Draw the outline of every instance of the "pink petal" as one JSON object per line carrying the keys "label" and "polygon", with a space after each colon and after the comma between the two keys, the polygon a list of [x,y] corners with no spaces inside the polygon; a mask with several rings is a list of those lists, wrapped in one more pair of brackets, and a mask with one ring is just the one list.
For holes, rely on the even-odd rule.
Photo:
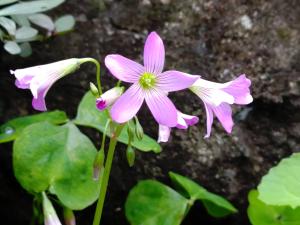
{"label": "pink petal", "polygon": [[206,112],[206,117],[207,121],[206,119],[207,132],[205,136],[205,138],[206,138],[210,137],[212,124],[214,119],[213,110],[212,112],[211,106],[207,104],[204,101],[204,104]]}
{"label": "pink petal", "polygon": [[140,108],[143,102],[144,98],[144,94],[142,90],[138,84],[133,84],[113,105],[110,112],[112,119],[118,123],[123,123],[128,121],[134,117]]}
{"label": "pink petal", "polygon": [[223,103],[216,107],[212,107],[212,109],[214,113],[218,119],[221,123],[225,130],[229,133],[231,133],[233,125],[234,125],[232,118],[232,111],[230,105],[225,103]]}
{"label": "pink petal", "polygon": [[228,103],[229,104],[233,104],[234,102],[234,97],[228,93],[223,90],[222,91],[223,84],[216,83],[204,80],[204,79],[199,78],[192,86],[190,89],[192,91],[201,98],[204,102],[214,106],[217,106],[224,102]]}
{"label": "pink petal", "polygon": [[45,101],[45,97],[48,90],[44,90],[46,91],[42,91],[38,92],[37,98],[33,98],[32,101],[32,105],[35,110],[43,111],[47,111],[47,109]]}
{"label": "pink petal", "polygon": [[145,99],[147,104],[155,119],[159,124],[164,125],[170,127],[175,127],[177,124],[177,111],[174,105],[164,92],[158,89],[154,89],[146,92]]}
{"label": "pink petal", "polygon": [[250,88],[251,82],[244,74],[242,75],[241,75],[233,81],[225,83],[226,87],[222,89],[234,97],[234,103],[238,104],[242,104],[242,105],[251,103],[253,100],[252,95],[251,97],[249,86]]}
{"label": "pink petal", "polygon": [[182,113],[179,111],[177,111],[177,117],[178,115],[177,122],[178,123],[176,127],[179,129],[187,129],[189,125],[190,126],[195,125],[197,122],[198,124],[199,118],[196,116],[194,116]]}
{"label": "pink petal", "polygon": [[198,76],[190,75],[186,73],[181,72],[172,70],[173,71],[167,71],[162,73],[157,76],[157,86],[161,88],[163,90],[169,92],[173,91],[177,91],[188,88],[200,77]]}
{"label": "pink petal", "polygon": [[120,55],[114,54],[112,55],[107,55],[105,58],[105,64],[106,66],[112,74],[114,76],[118,79],[125,82],[134,83],[138,80],[141,75],[145,70],[143,66],[131,60]]}
{"label": "pink petal", "polygon": [[168,127],[163,125],[159,125],[159,132],[158,139],[158,143],[163,142],[167,142],[169,139],[170,134],[171,130],[172,129]]}
{"label": "pink petal", "polygon": [[24,69],[18,69],[14,71],[12,70],[10,70],[10,73],[15,75],[16,79],[15,84],[18,88],[24,89],[28,89],[31,81],[34,77],[36,75],[37,75],[40,69],[40,66],[35,66],[37,67],[32,67]]}
{"label": "pink petal", "polygon": [[156,32],[151,32],[147,38],[144,48],[144,65],[146,69],[147,72],[155,74],[158,74],[162,72],[164,65],[165,56],[165,52],[164,45],[162,40]]}

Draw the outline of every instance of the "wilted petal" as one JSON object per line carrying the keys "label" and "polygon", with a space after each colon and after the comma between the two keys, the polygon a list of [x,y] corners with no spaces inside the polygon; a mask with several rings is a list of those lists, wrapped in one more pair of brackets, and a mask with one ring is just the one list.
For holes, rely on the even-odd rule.
{"label": "wilted petal", "polygon": [[145,70],[143,66],[127,58],[120,55],[114,54],[110,54],[112,55],[107,55],[105,58],[105,64],[106,66],[112,74],[113,75],[118,79],[126,82],[133,83],[137,81],[141,75]]}
{"label": "wilted petal", "polygon": [[248,104],[252,102],[253,100],[252,95],[251,97],[249,86],[250,88],[251,82],[244,74],[242,75],[239,76],[239,77],[232,81],[228,82],[224,84],[225,86],[223,89],[224,91],[228,93],[234,97],[234,103],[243,105],[244,104]]}
{"label": "wilted petal", "polygon": [[28,89],[31,81],[34,77],[35,76],[39,73],[40,69],[41,66],[35,66],[37,67],[32,67],[24,69],[20,69],[14,70],[16,71],[10,70],[10,73],[14,75],[15,75],[16,79],[15,84],[18,88],[24,89]]}
{"label": "wilted petal", "polygon": [[47,109],[45,101],[45,97],[49,89],[49,88],[38,92],[37,97],[32,99],[32,105],[34,109],[41,111],[47,111]]}
{"label": "wilted petal", "polygon": [[119,123],[123,123],[126,122],[134,117],[140,108],[143,102],[144,98],[144,94],[142,90],[138,84],[133,84],[113,105],[110,112],[111,116],[113,120]]}
{"label": "wilted petal", "polygon": [[191,126],[197,123],[198,123],[199,119],[197,116],[194,116],[182,113],[179,111],[177,111],[177,117],[178,115],[177,122],[178,123],[176,127],[179,129],[187,129],[189,125],[190,126]]}
{"label": "wilted petal", "polygon": [[148,106],[151,112],[155,119],[159,124],[164,125],[170,127],[175,127],[177,124],[177,111],[174,105],[164,92],[158,89],[151,89],[153,90],[146,91],[145,94],[145,99]]}
{"label": "wilted petal", "polygon": [[234,125],[232,118],[232,111],[230,105],[225,103],[223,103],[216,107],[214,106],[213,105],[212,109],[214,113],[218,119],[221,123],[225,130],[229,133],[231,133],[233,125]]}
{"label": "wilted petal", "polygon": [[206,120],[207,132],[205,136],[205,138],[206,138],[210,137],[212,124],[213,124],[214,117],[213,112],[211,106],[207,104],[204,101],[204,104],[206,112]]}
{"label": "wilted petal", "polygon": [[163,125],[159,125],[159,132],[158,139],[158,143],[163,142],[167,142],[169,139],[170,134],[171,130],[172,129],[168,127]]}
{"label": "wilted petal", "polygon": [[146,69],[146,73],[147,72],[155,74],[158,74],[162,72],[164,65],[165,56],[165,52],[164,45],[162,40],[156,32],[152,32],[148,35],[144,48],[144,65]]}
{"label": "wilted petal", "polygon": [[157,76],[157,86],[161,88],[163,90],[169,92],[173,91],[177,91],[188,88],[189,87],[199,78],[199,76],[191,75],[181,72],[173,70],[171,71],[167,71],[162,73]]}

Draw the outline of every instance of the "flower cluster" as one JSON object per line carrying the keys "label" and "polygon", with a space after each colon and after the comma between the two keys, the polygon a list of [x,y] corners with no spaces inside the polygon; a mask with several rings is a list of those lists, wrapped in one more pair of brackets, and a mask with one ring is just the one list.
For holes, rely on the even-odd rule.
{"label": "flower cluster", "polygon": [[[147,38],[144,49],[143,65],[133,61],[121,55],[115,54],[105,56],[105,65],[109,69],[110,73],[120,81],[132,84],[123,94],[123,88],[119,87],[114,88],[101,95],[96,101],[96,106],[100,111],[109,108],[111,119],[118,123],[124,123],[132,119],[138,112],[144,102],[146,103],[156,121],[159,125],[159,142],[165,142],[169,139],[171,128],[186,129],[190,126],[196,124],[199,120],[197,116],[189,115],[183,113],[177,110],[175,106],[168,96],[169,92],[177,91],[187,89],[196,94],[203,102],[206,113],[207,132],[205,138],[210,136],[214,116],[216,116],[224,128],[229,134],[232,130],[233,124],[231,106],[233,104],[245,105],[251,103],[253,100],[249,89],[251,82],[244,74],[232,81],[223,84],[211,82],[203,79],[198,75],[192,75],[175,70],[163,71],[165,59],[165,48],[162,40],[156,32],[151,32]],[[33,95],[32,105],[36,110],[46,111],[45,96],[49,89],[55,81],[77,69],[81,63],[86,61],[83,59],[70,59],[46,65],[11,71],[16,77],[16,83],[17,87],[25,89],[30,89]]]}

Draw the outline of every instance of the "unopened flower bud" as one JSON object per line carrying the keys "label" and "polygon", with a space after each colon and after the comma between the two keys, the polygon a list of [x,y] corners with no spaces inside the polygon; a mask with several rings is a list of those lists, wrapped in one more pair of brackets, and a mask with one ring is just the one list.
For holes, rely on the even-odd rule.
{"label": "unopened flower bud", "polygon": [[98,151],[94,160],[93,167],[93,176],[94,180],[98,180],[99,178],[100,172],[103,166],[105,157],[104,150],[99,150],[101,151]]}
{"label": "unopened flower bud", "polygon": [[127,161],[129,166],[132,167],[134,165],[135,159],[135,152],[134,148],[133,148],[129,145],[127,148],[126,153]]}
{"label": "unopened flower bud", "polygon": [[44,192],[42,193],[43,197],[43,206],[44,220],[44,224],[47,225],[61,225],[61,223],[59,219],[51,202],[48,198],[46,194]]}
{"label": "unopened flower bud", "polygon": [[129,141],[133,141],[134,139],[135,129],[135,125],[133,121],[131,120],[127,122],[127,130]]}
{"label": "unopened flower bud", "polygon": [[99,96],[99,91],[95,84],[94,85],[91,81],[90,84],[90,90],[93,95],[98,98]]}
{"label": "unopened flower bud", "polygon": [[76,221],[75,216],[72,210],[68,208],[64,208],[64,216],[65,224],[68,225],[76,225]]}
{"label": "unopened flower bud", "polygon": [[136,124],[135,129],[135,133],[138,139],[138,140],[142,140],[144,135],[143,128],[139,122],[138,118],[136,116],[135,121]]}
{"label": "unopened flower bud", "polygon": [[124,90],[124,87],[115,87],[111,89],[102,94],[96,101],[96,105],[98,109],[102,111],[103,110],[112,105],[122,94]]}

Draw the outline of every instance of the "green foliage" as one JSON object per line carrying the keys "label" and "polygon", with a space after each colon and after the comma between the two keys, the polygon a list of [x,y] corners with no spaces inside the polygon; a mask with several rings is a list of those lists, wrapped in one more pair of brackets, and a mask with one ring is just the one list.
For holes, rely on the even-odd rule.
{"label": "green foliage", "polygon": [[[40,12],[51,10],[66,1],[64,0],[41,0],[29,1],[3,0],[0,3],[0,39],[4,44],[4,49],[9,53],[13,55],[19,55],[23,57],[28,57],[32,52],[29,42],[47,39],[52,35],[60,34],[72,30],[75,24],[75,20],[73,16],[69,15],[66,15],[59,18],[54,22],[50,17]],[[32,24],[47,30],[47,34],[43,35],[39,34],[39,30],[31,27]]]}
{"label": "green foliage", "polygon": [[212,193],[208,191],[193,181],[185,177],[175,173],[171,172],[169,174],[176,188],[181,191],[181,193],[188,197],[189,199],[202,201],[209,214],[215,217],[222,217],[232,213],[236,213],[237,209],[228,201],[222,197]]}
{"label": "green foliage", "polygon": [[131,190],[126,202],[125,208],[126,210],[126,216],[129,221],[131,225],[141,225],[139,224],[148,225],[179,225],[183,219],[185,215],[186,210],[188,206],[188,200],[172,189],[165,185],[159,182],[152,180],[140,181],[132,190]]}
{"label": "green foliage", "polygon": [[272,168],[268,173],[268,174],[263,177],[261,182],[259,186],[258,185],[259,199],[267,204],[272,205],[285,206],[287,205],[293,208],[299,207],[300,205],[300,153],[295,153],[290,157],[282,160],[277,166]]}
{"label": "green foliage", "polygon": [[97,153],[96,149],[90,140],[85,135],[81,133],[75,125],[68,123],[62,126],[58,126],[45,122],[40,122],[27,127],[23,131],[17,138],[14,144],[13,151],[13,163],[15,176],[24,189],[32,193],[40,193],[47,190],[56,195],[62,204],[70,209],[79,210],[84,208],[91,204],[97,199],[99,187],[97,182],[93,180],[93,161]]}
{"label": "green foliage", "polygon": [[137,225],[141,224],[148,225],[176,225],[180,224],[189,210],[196,200],[201,200],[208,211],[209,214],[215,217],[221,217],[237,212],[233,205],[223,198],[219,196],[209,192],[205,189],[191,180],[178,174],[172,173],[171,171],[170,176],[176,187],[176,190],[179,188],[178,192],[159,182],[152,180],[141,181],[130,191],[125,205],[126,215],[129,222],[133,225]]}
{"label": "green foliage", "polygon": [[[104,111],[100,111],[96,108],[95,103],[95,98],[90,91],[83,97],[80,103],[75,121],[73,123],[80,125],[94,128],[103,133],[105,128],[106,123],[109,118],[108,112]],[[132,146],[141,151],[146,151],[144,152],[152,151],[156,153],[160,153],[161,149],[160,145],[153,139],[146,135],[144,135],[141,141],[135,136],[133,141],[131,142]],[[127,127],[129,125],[125,125],[119,137],[118,136],[118,141],[123,143],[128,144],[128,140]],[[109,129],[108,131],[108,136],[111,136]]]}
{"label": "green foliage", "polygon": [[63,16],[59,18],[55,21],[56,32],[59,33],[67,32],[68,31],[72,30],[75,24],[75,20],[73,16],[71,15],[66,15],[64,16]]}
{"label": "green foliage", "polygon": [[253,225],[299,225],[300,223],[300,207],[293,209],[291,207],[287,206],[276,206],[268,205],[261,201],[258,197],[258,193],[256,190],[252,190],[249,194],[248,198],[250,204],[248,210],[248,216],[250,220]]}
{"label": "green foliage", "polygon": [[8,142],[14,140],[19,136],[23,129],[32,124],[44,121],[48,121],[49,123],[56,124],[60,124],[64,123],[68,121],[68,119],[65,113],[66,112],[55,110],[57,111],[47,112],[41,113],[29,116],[21,117],[11,120],[0,126],[0,143]]}

